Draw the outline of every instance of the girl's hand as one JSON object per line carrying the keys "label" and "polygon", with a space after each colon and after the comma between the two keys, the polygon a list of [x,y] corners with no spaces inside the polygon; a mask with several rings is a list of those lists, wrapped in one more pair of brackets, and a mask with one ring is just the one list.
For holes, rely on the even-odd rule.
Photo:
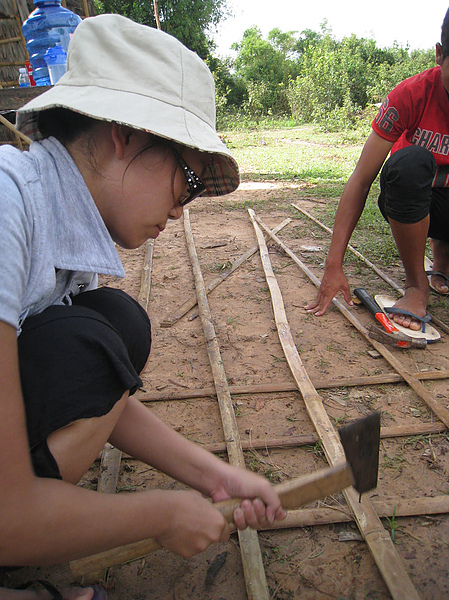
{"label": "girl's hand", "polygon": [[233,519],[235,526],[239,529],[245,529],[249,527],[255,529],[273,524],[277,520],[283,520],[287,513],[281,506],[279,498],[270,482],[266,479],[248,470],[236,467],[223,463],[224,468],[221,479],[210,495],[215,503],[232,498],[245,498],[234,512]]}
{"label": "girl's hand", "polygon": [[229,538],[230,532],[229,527],[224,518],[211,502],[195,491],[170,491],[165,494],[165,508],[169,510],[162,526],[165,531],[156,538],[161,545],[171,551],[185,558],[189,558],[207,549],[210,544],[218,542],[226,542]]}

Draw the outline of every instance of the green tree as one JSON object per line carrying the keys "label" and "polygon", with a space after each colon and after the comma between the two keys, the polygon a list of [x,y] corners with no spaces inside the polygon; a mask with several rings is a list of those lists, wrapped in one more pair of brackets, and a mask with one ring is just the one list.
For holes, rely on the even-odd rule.
{"label": "green tree", "polygon": [[369,105],[382,101],[387,93],[402,80],[435,65],[434,51],[410,51],[395,44],[392,48],[382,49],[378,47],[373,39],[357,38],[355,34],[340,41],[335,40],[331,32],[323,28],[321,37],[309,36],[310,43],[303,45],[303,52],[300,56],[300,74],[290,82],[287,93],[292,115],[299,121],[322,123],[328,128],[350,127],[354,125],[357,115]]}
{"label": "green tree", "polygon": [[[215,49],[215,45],[212,39],[212,33],[219,23],[231,14],[226,0],[157,0],[161,29],[177,38],[189,48],[194,51],[203,59],[210,57]],[[97,0],[97,8],[99,13],[114,13],[121,14],[143,24],[156,27],[153,0]]]}
{"label": "green tree", "polygon": [[244,32],[241,42],[233,44],[232,48],[238,52],[234,65],[236,77],[244,83],[246,90],[246,106],[251,114],[263,114],[269,111],[281,113],[288,109],[286,97],[286,90],[289,80],[297,75],[298,71],[297,54],[298,56],[297,42],[294,32],[283,33],[278,29],[273,29],[269,34],[267,40],[263,39],[260,30],[255,26]]}

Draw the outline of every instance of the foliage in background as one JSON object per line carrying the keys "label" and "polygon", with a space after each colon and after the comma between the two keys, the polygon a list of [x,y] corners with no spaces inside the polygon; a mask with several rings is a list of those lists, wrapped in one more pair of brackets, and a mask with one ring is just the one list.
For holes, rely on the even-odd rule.
{"label": "foliage in background", "polygon": [[[210,58],[215,50],[215,44],[212,39],[211,32],[223,20],[231,14],[226,0],[158,0],[159,17],[162,30],[174,36],[204,59]],[[156,27],[153,4],[153,0],[96,0],[97,13],[114,13],[123,15],[135,21],[149,26]]]}
{"label": "foliage in background", "polygon": [[246,30],[241,41],[232,45],[237,54],[233,63],[228,63],[230,78],[228,84],[230,90],[234,84],[238,87],[243,100],[233,104],[230,94],[220,107],[219,117],[226,122],[226,112],[238,110],[242,115],[258,120],[275,115],[290,116],[297,123],[318,123],[327,130],[347,129],[354,127],[360,116],[370,105],[381,102],[392,88],[404,79],[435,65],[435,53],[433,49],[411,51],[396,44],[391,48],[378,48],[374,39],[359,38],[354,35],[337,41],[324,21],[319,32],[305,30],[299,36],[296,31],[284,33],[274,28],[264,40],[257,27]]}
{"label": "foliage in background", "polygon": [[[327,131],[348,130],[356,126],[360,118],[371,105],[382,102],[389,91],[402,80],[435,65],[434,49],[411,51],[396,44],[391,48],[378,48],[374,40],[352,36],[337,40],[325,20],[318,33],[307,28],[299,34],[295,31],[283,32],[278,29],[271,30],[265,40],[257,26],[246,29],[241,40],[234,43],[235,57],[218,57],[212,35],[215,28],[231,14],[227,0],[158,0],[159,17],[162,29],[176,37],[206,61],[215,77],[218,125],[222,129],[234,121],[236,127],[258,126],[272,119],[292,119],[295,124],[308,123],[318,124]],[[98,12],[119,13],[141,23],[156,27],[153,0],[95,0]]]}
{"label": "foliage in background", "polygon": [[[344,187],[356,164],[366,137],[365,128],[359,127],[345,131],[328,132],[315,125],[293,126],[291,122],[283,121],[283,127],[274,128],[271,120],[261,120],[259,128],[226,130],[222,135],[239,163],[243,182],[250,181],[254,187],[260,182],[261,187],[282,182],[279,187],[274,185],[270,194],[253,195],[249,199],[243,198],[240,202],[235,198],[226,203],[227,209],[241,210],[249,207],[267,210],[281,207],[296,218],[299,212],[290,204],[299,198],[313,200],[313,214],[328,227],[332,228],[339,199]],[[377,178],[369,193],[365,208],[351,239],[351,243],[371,260],[387,265],[396,264],[399,260],[397,250],[389,227],[377,207],[379,184]],[[216,210],[220,211],[220,200],[216,200]],[[325,238],[330,243],[330,237],[326,233]]]}

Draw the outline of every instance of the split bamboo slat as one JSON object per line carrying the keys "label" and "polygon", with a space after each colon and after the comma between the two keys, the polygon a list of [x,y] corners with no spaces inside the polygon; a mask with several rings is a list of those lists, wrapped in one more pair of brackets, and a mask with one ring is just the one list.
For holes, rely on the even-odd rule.
{"label": "split bamboo slat", "polygon": [[[352,246],[353,245],[348,244],[347,248],[358,258],[377,273],[381,278],[400,294],[404,296],[404,290],[387,274],[370,261]],[[332,230],[322,223],[312,215],[297,205],[292,202],[292,206],[318,225],[323,229],[332,235]],[[449,333],[449,326],[434,315],[432,315],[432,321],[440,328],[447,333]]]}
{"label": "split bamboo slat", "polygon": [[[243,450],[266,450],[290,448],[313,445],[320,441],[315,433],[277,438],[272,438],[241,440],[241,445]],[[381,439],[389,439],[399,437],[406,437],[432,435],[438,434],[446,432],[446,428],[444,424],[440,423],[427,423],[425,424],[419,424],[385,427],[382,428],[380,434]],[[226,444],[218,441],[202,445],[206,450],[218,454],[226,452]],[[131,455],[123,454],[122,459],[132,459]],[[296,385],[296,392],[298,390]]]}
{"label": "split bamboo slat", "polygon": [[[242,449],[255,450],[266,450],[298,447],[301,446],[315,445],[320,440],[316,434],[301,434],[301,435],[278,438],[270,438],[254,440],[252,439],[241,441]],[[401,426],[385,427],[381,429],[381,439],[389,439],[399,437],[406,437],[437,434],[446,432],[446,428],[444,424],[440,423],[430,423],[426,424],[417,424]],[[225,445],[220,443],[210,443],[204,445],[204,448],[214,453],[220,453],[226,450]]]}
{"label": "split bamboo slat", "polygon": [[[206,288],[206,294],[208,294],[229,277],[233,272],[258,251],[258,246],[256,245],[251,248],[245,253],[233,262],[231,266],[227,269],[219,276],[211,282],[210,282]],[[170,327],[181,319],[188,312],[197,305],[197,297],[188,300],[179,307],[174,313],[170,313],[160,324],[161,327]],[[287,218],[280,224],[272,230],[277,233],[290,223],[291,219]],[[192,317],[197,315],[199,313],[195,313]]]}
{"label": "split bamboo slat", "polygon": [[[116,493],[122,457],[122,452],[117,448],[108,443],[104,447],[101,455],[100,470],[98,481],[97,490],[103,493]],[[140,291],[138,297],[138,301],[145,311],[147,311],[149,300],[151,281],[152,259],[154,244],[154,240],[148,240],[146,243],[145,254],[142,271]],[[104,572],[98,574],[100,579],[104,578]]]}
{"label": "split bamboo slat", "polygon": [[[395,498],[387,500],[381,500],[377,498],[371,499],[377,514],[380,518],[405,517],[427,516],[445,514],[449,512],[449,497],[445,495],[428,498]],[[262,529],[268,531],[319,525],[325,525],[333,523],[337,523],[350,522],[354,521],[354,517],[346,507],[342,505],[307,509],[290,510],[285,520],[276,523],[272,526]]]}
{"label": "split bamboo slat", "polygon": [[149,301],[151,286],[151,282],[152,264],[154,248],[154,239],[148,239],[145,244],[145,253],[142,270],[141,284],[138,297],[138,301],[142,307],[147,312],[148,310]]}
{"label": "split bamboo slat", "polygon": [[[205,336],[207,350],[212,371],[223,428],[227,451],[230,463],[241,467],[245,466],[239,431],[227,383],[226,376],[207,298],[206,290],[198,259],[190,224],[189,210],[184,210],[184,226],[188,250],[193,272],[200,316]],[[251,529],[238,532],[247,593],[249,600],[269,600],[269,594],[257,532]]]}
{"label": "split bamboo slat", "polygon": [[[449,426],[449,410],[436,400],[432,395],[416,377],[406,369],[398,358],[382,344],[371,338],[368,331],[355,315],[338,300],[335,297],[332,302],[338,309],[356,328],[363,336],[387,361],[403,378],[415,392],[448,428]],[[254,214],[252,219],[258,223],[269,235],[300,268],[307,277],[319,288],[320,281],[302,261]]]}
{"label": "split bamboo slat", "polygon": [[22,142],[26,142],[24,143],[29,144],[31,143],[31,139],[29,138],[21,132],[16,129],[14,125],[7,120],[4,116],[0,114],[0,123],[2,124],[14,133],[15,136],[20,149],[23,149]]}
{"label": "split bamboo slat", "polygon": [[[375,375],[333,379],[321,379],[318,381],[312,381],[316,389],[327,389],[347,387],[366,386],[405,382],[403,378],[399,373],[388,373]],[[250,395],[297,391],[297,385],[293,382],[275,382],[277,383],[244,385],[229,385],[229,390],[232,395]],[[165,393],[163,391],[148,393],[144,396],[139,398],[141,402],[151,402],[185,400],[195,398],[203,398],[215,395],[215,389],[211,387],[196,389],[189,389],[185,391]],[[413,376],[420,380],[439,380],[449,378],[449,371],[436,371],[421,371],[413,373]]]}
{"label": "split bamboo slat", "polygon": [[[287,319],[281,293],[272,268],[265,240],[254,211],[249,209],[250,217],[254,227],[260,250],[261,259],[272,301],[279,338],[288,364],[300,391],[308,413],[322,443],[325,454],[330,464],[335,465],[345,461],[344,449],[324,407],[322,400],[313,385],[302,362],[293,339]],[[370,500],[365,493],[359,500],[359,495],[353,487],[344,491],[345,498],[353,513],[357,524],[370,550],[382,576],[393,598],[399,600],[417,600],[419,597],[389,536],[382,524]]]}

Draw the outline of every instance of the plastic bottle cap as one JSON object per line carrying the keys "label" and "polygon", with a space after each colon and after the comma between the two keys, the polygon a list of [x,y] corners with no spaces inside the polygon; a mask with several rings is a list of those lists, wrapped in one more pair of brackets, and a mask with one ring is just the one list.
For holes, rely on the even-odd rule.
{"label": "plastic bottle cap", "polygon": [[67,61],[67,55],[65,51],[62,47],[58,45],[47,50],[44,56],[44,59],[47,65],[61,64],[65,64]]}

